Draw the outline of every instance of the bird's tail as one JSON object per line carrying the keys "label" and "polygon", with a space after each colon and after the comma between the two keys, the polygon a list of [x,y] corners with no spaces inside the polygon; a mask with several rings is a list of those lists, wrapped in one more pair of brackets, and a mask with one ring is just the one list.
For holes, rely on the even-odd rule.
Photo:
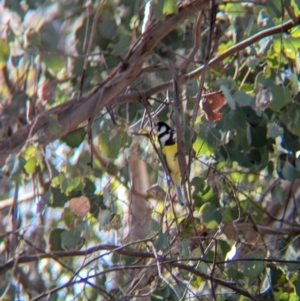
{"label": "bird's tail", "polygon": [[177,185],[179,186],[175,185],[176,194],[178,199],[179,204],[182,206],[184,206],[186,202],[185,203],[185,199],[182,192],[181,186]]}

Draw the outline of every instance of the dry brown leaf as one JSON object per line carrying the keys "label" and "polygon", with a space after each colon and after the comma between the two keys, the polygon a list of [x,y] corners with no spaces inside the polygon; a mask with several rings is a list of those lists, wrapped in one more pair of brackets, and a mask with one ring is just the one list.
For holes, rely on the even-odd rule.
{"label": "dry brown leaf", "polygon": [[90,200],[85,196],[79,196],[81,197],[72,198],[69,203],[69,207],[72,212],[79,217],[84,218],[86,215],[89,211],[91,206],[90,205]]}
{"label": "dry brown leaf", "polygon": [[225,105],[225,99],[221,91],[207,91],[210,93],[206,93],[203,97],[201,101],[201,107],[204,112],[206,119],[211,122],[214,122],[219,120],[222,119],[222,114],[217,111]]}

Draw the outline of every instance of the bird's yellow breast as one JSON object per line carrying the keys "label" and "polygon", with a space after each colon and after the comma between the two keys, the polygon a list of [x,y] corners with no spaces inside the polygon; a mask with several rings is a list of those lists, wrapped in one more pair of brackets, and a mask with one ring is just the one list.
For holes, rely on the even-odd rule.
{"label": "bird's yellow breast", "polygon": [[173,144],[175,145],[165,145],[162,149],[163,153],[165,157],[166,163],[170,173],[170,175],[175,185],[180,185],[181,183],[181,176],[179,164],[178,159],[178,151],[177,144]]}

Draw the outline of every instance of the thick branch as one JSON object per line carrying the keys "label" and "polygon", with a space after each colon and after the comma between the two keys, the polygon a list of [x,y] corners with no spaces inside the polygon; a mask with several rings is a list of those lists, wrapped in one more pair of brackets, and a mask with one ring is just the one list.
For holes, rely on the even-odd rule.
{"label": "thick branch", "polygon": [[[138,40],[129,51],[123,61],[115,70],[108,79],[86,97],[80,99],[76,98],[37,116],[30,125],[27,125],[22,128],[10,138],[0,141],[0,166],[4,163],[8,155],[16,153],[20,150],[30,136],[39,141],[41,145],[46,145],[54,140],[63,136],[75,129],[82,123],[87,120],[117,97],[120,93],[138,77],[141,71],[142,65],[146,58],[157,44],[169,33],[185,21],[184,20],[198,13],[198,11],[209,8],[209,1],[203,0],[194,0],[179,10],[178,14],[167,16],[165,20],[158,22],[143,35]],[[45,116],[49,116],[51,114],[57,115],[61,131],[53,132]]]}
{"label": "thick branch", "polygon": [[[209,1],[204,0],[200,1],[195,0],[180,10],[178,14],[167,17],[164,21],[158,22],[143,35],[131,49],[124,60],[107,80],[87,96],[82,98],[75,98],[71,99],[65,103],[38,115],[32,123],[23,127],[11,137],[0,141],[0,166],[3,165],[7,157],[18,152],[26,142],[29,137],[29,133],[44,146],[74,130],[82,123],[99,111],[108,104],[120,104],[138,101],[142,95],[149,97],[154,94],[165,91],[172,88],[172,82],[167,82],[142,92],[133,91],[129,94],[123,95],[118,95],[139,76],[144,60],[163,37],[173,30],[187,18],[195,14],[201,9],[205,9],[209,7]],[[296,25],[292,19],[283,24],[275,27],[264,30],[232,47],[223,53],[210,60],[208,64],[209,67],[213,66],[220,62],[225,58],[241,50],[265,37],[278,33],[285,32]],[[198,77],[203,70],[202,66],[180,78],[180,83],[185,83]],[[52,131],[46,118],[52,114],[56,115],[61,128],[60,132]]]}

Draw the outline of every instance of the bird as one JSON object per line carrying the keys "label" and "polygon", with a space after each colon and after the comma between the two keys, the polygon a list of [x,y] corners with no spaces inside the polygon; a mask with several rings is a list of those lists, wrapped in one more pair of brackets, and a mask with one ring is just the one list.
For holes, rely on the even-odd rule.
{"label": "bird", "polygon": [[157,133],[158,139],[165,161],[166,165],[172,181],[174,185],[179,204],[183,206],[185,205],[185,199],[182,192],[181,184],[182,180],[180,168],[178,158],[178,148],[176,140],[176,133],[174,129],[164,122],[160,121],[156,125],[157,129]]}

